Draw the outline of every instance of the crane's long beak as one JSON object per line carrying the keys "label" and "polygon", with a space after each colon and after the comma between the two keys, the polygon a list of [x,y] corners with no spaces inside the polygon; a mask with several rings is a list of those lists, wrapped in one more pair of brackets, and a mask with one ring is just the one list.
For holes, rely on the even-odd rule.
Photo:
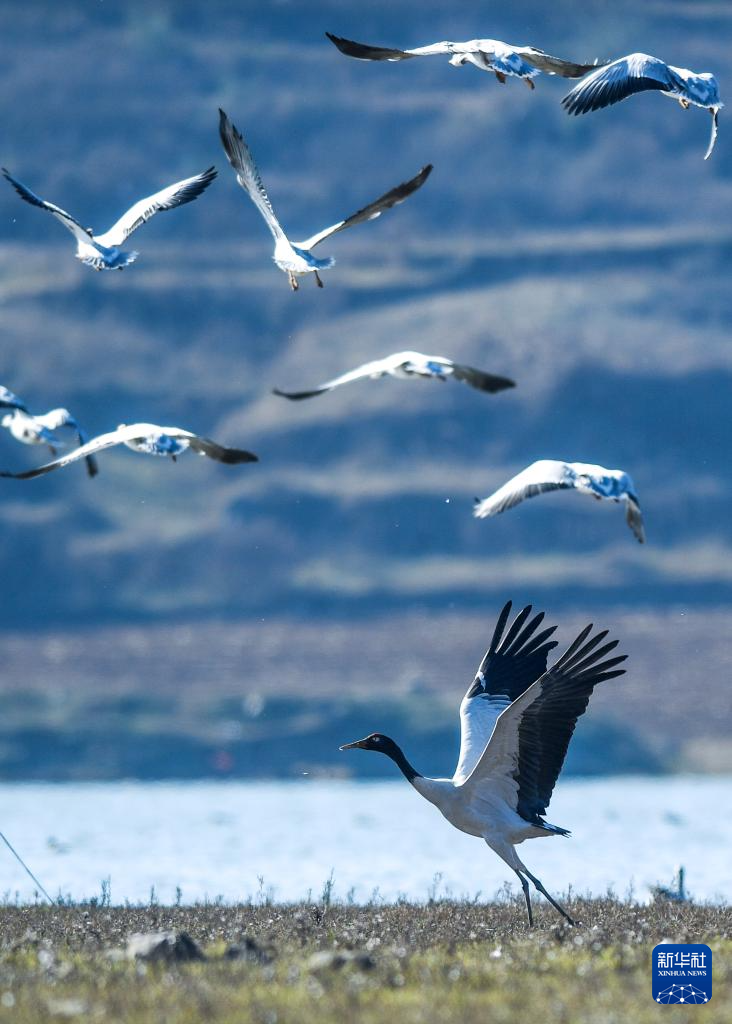
{"label": "crane's long beak", "polygon": [[356,748],[364,748],[365,744],[365,740],[361,740],[348,743],[343,745],[338,748],[342,751],[344,750]]}

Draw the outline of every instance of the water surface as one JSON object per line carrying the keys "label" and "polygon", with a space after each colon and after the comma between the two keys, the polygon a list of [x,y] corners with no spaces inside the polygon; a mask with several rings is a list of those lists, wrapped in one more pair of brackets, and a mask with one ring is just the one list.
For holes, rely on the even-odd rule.
{"label": "water surface", "polygon": [[[13,784],[0,787],[3,811],[0,827],[52,895],[61,893],[77,900],[100,894],[102,880],[110,879],[112,902],[147,901],[153,889],[159,902],[174,902],[179,888],[184,902],[221,897],[227,901],[272,898],[281,902],[319,896],[332,875],[335,897],[363,902],[372,898],[425,900],[431,893],[489,897],[516,877],[481,841],[458,832],[404,782],[302,781],[287,783],[197,783]],[[670,881],[677,864],[685,864],[689,889],[697,899],[732,900],[732,816],[719,810],[728,807],[732,778],[694,777],[567,779],[559,784],[547,819],[573,831],[573,837],[528,841],[519,848],[520,856],[551,891],[605,894],[609,889],[645,900],[650,884]],[[4,846],[0,846],[0,893],[11,899],[31,900],[34,887]]]}

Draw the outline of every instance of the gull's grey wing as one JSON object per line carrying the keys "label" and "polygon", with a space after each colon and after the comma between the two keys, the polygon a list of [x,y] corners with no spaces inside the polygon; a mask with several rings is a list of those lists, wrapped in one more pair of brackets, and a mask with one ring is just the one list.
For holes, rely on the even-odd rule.
{"label": "gull's grey wing", "polygon": [[635,53],[602,66],[584,79],[563,98],[562,103],[568,114],[578,115],[604,108],[637,93],[650,90],[665,91],[679,86],[680,81],[665,63],[659,59],[645,54]]}
{"label": "gull's grey wing", "polygon": [[62,468],[83,458],[86,459],[101,451],[129,440],[133,440],[140,436],[140,431],[135,429],[140,425],[132,425],[119,428],[114,431],[100,435],[70,452],[54,460],[39,467],[19,473],[0,471],[0,478],[31,479],[45,474],[54,470]]}
{"label": "gull's grey wing", "polygon": [[284,239],[286,236],[275,214],[250,150],[239,132],[223,110],[219,108],[220,119],[219,130],[221,141],[229,161],[236,173],[238,182],[247,193],[259,210],[276,240]]}
{"label": "gull's grey wing", "polygon": [[531,465],[511,479],[493,494],[476,504],[474,511],[474,517],[483,518],[496,515],[515,506],[526,499],[556,489],[566,489],[574,487],[574,474],[566,463],[553,460],[540,460]]}
{"label": "gull's grey wing", "polygon": [[4,386],[0,385],[0,408],[7,408],[16,409],[28,413],[28,409],[25,403],[20,399],[14,393]]}
{"label": "gull's grey wing", "polygon": [[533,47],[515,47],[515,52],[521,56],[525,61],[544,73],[556,75],[567,78],[579,78],[598,68],[598,63],[586,64],[580,64],[560,59]]}
{"label": "gull's grey wing", "polygon": [[422,186],[433,169],[432,165],[428,164],[413,178],[395,187],[349,217],[300,242],[294,243],[297,247],[307,250],[312,249],[326,238],[344,229],[380,216],[382,212],[402,202]]}
{"label": "gull's grey wing", "polygon": [[513,380],[499,375],[493,375],[462,364],[452,363],[453,370],[452,375],[457,379],[465,382],[477,389],[491,393],[495,393],[517,386]]}
{"label": "gull's grey wing", "polygon": [[207,438],[191,435],[187,432],[181,432],[182,436],[188,437],[189,447],[198,454],[207,456],[216,461],[227,464],[236,464],[259,461],[256,455],[248,451],[223,446]]}
{"label": "gull's grey wing", "polygon": [[170,210],[195,200],[210,185],[217,175],[215,168],[211,167],[202,173],[179,181],[136,203],[104,234],[96,236],[96,240],[103,246],[119,246],[138,228],[159,212]]}
{"label": "gull's grey wing", "polygon": [[92,233],[86,229],[68,213],[56,205],[42,199],[13,177],[6,169],[2,167],[2,173],[22,198],[30,204],[50,212],[61,223],[80,241],[89,242]]}
{"label": "gull's grey wing", "polygon": [[[66,408],[57,408],[35,417],[36,420],[52,431],[67,427],[75,431],[79,446],[87,444],[89,439],[87,435],[78,422]],[[87,455],[86,462],[88,475],[92,478],[98,474],[98,464],[93,455]]]}
{"label": "gull's grey wing", "polygon": [[626,521],[639,543],[645,543],[645,533],[643,519],[638,499],[633,494],[628,494],[626,500]]}
{"label": "gull's grey wing", "polygon": [[357,59],[376,61],[399,61],[418,55],[407,51],[396,49],[376,47],[346,39],[327,32],[325,34],[336,47],[344,54]]}
{"label": "gull's grey wing", "polygon": [[341,385],[361,379],[384,374],[388,372],[388,368],[393,367],[393,356],[369,362],[328,381],[309,391],[295,392],[287,392],[274,388],[273,393],[291,400],[300,400],[316,396],[331,390]]}
{"label": "gull's grey wing", "polygon": [[712,126],[709,144],[706,152],[704,158],[706,161],[711,156],[715,146],[718,134],[718,128],[719,108],[711,108],[712,122]]}

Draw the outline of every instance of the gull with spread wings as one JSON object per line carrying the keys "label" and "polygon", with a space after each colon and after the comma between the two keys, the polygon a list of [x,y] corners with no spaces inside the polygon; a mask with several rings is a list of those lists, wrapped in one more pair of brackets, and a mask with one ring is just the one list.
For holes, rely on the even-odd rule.
{"label": "gull with spread wings", "polygon": [[121,269],[137,260],[139,253],[133,250],[125,250],[121,248],[131,234],[157,213],[178,207],[194,200],[209,186],[216,176],[216,170],[212,167],[202,173],[175,183],[136,203],[105,233],[96,235],[91,228],[85,228],[71,215],[59,207],[42,199],[2,168],[3,175],[26,202],[49,212],[73,234],[77,243],[76,258],[98,271]]}
{"label": "gull with spread wings", "polygon": [[404,379],[422,378],[445,381],[450,377],[464,382],[477,389],[492,393],[515,387],[515,382],[505,377],[489,374],[466,365],[457,363],[445,357],[428,355],[412,351],[403,351],[366,363],[311,390],[296,392],[287,392],[276,388],[273,393],[292,400],[301,400],[325,393],[344,384],[364,379],[376,379],[388,376]]}
{"label": "gull with spread wings", "polygon": [[324,286],[318,272],[332,267],[336,261],[331,257],[319,259],[312,255],[312,249],[334,234],[354,225],[377,218],[386,210],[400,203],[422,186],[432,170],[432,165],[427,165],[413,178],[395,187],[349,217],[340,221],[300,242],[290,242],[275,214],[250,150],[243,138],[224,111],[220,109],[219,133],[226,155],[237,176],[237,180],[260,212],[275,240],[273,259],[277,266],[287,274],[291,288],[296,291],[299,287],[297,277],[312,272],[319,288]]}
{"label": "gull with spread wings", "polygon": [[583,630],[551,669],[547,669],[548,654],[558,643],[550,639],[556,626],[537,631],[544,618],[544,612],[531,617],[531,605],[521,610],[504,635],[511,611],[511,601],[503,607],[489,648],[460,706],[461,742],[458,765],[452,778],[426,778],[415,770],[395,741],[379,732],[342,746],[341,750],[355,748],[379,752],[392,759],[417,792],[436,807],[455,828],[481,839],[517,874],[524,894],[529,924],[533,925],[529,881],[571,925],[575,922],[517,856],[515,847],[530,838],[570,835],[565,828],[548,823],[544,818],[579,716],[584,713],[595,685],[625,673],[617,667],[626,659],[624,655],[608,657],[619,641],[604,642],[607,630],[592,634],[592,624]]}
{"label": "gull with spread wings", "polygon": [[626,506],[626,522],[639,542],[643,543],[646,537],[640,506],[631,477],[624,471],[617,469],[607,469],[601,466],[576,462],[570,463],[558,460],[538,460],[515,476],[494,493],[483,500],[476,499],[474,514],[478,519],[493,516],[517,505],[524,500],[549,491],[561,489],[573,489],[592,496],[598,500],[624,501]]}
{"label": "gull with spread wings", "polygon": [[148,423],[137,423],[130,425],[121,425],[114,431],[100,435],[73,451],[37,468],[18,473],[0,472],[0,477],[20,479],[31,479],[71,464],[81,458],[88,458],[105,449],[122,444],[134,451],[154,456],[169,457],[175,462],[177,456],[189,449],[201,455],[226,464],[237,464],[258,461],[258,457],[249,451],[225,447],[207,438],[178,427],[160,426]]}
{"label": "gull with spread wings", "polygon": [[718,83],[711,73],[696,73],[684,68],[670,66],[660,59],[643,53],[632,53],[595,70],[569,92],[562,101],[568,113],[575,116],[607,107],[640,92],[649,91],[659,91],[664,95],[678,100],[683,109],[687,109],[692,105],[707,109],[712,116],[712,126],[710,139],[704,159],[710,158],[716,142],[718,131],[718,114],[723,105],[720,101]]}
{"label": "gull with spread wings", "polygon": [[326,35],[341,52],[353,58],[372,61],[399,61],[422,56],[441,55],[450,55],[449,63],[457,68],[469,63],[481,70],[492,72],[502,85],[508,77],[516,77],[524,81],[530,89],[535,89],[533,79],[542,72],[567,78],[579,78],[598,67],[596,62],[592,64],[580,64],[560,59],[531,46],[515,46],[495,39],[475,39],[465,42],[443,41],[412,49],[403,50],[377,47],[342,38],[326,32]]}
{"label": "gull with spread wings", "polygon": [[[7,428],[13,437],[20,442],[29,445],[47,445],[55,456],[56,449],[66,447],[66,442],[55,433],[62,428],[68,428],[75,433],[79,446],[87,445],[88,437],[77,421],[66,408],[53,409],[46,413],[35,415],[30,413],[24,408],[16,407],[12,413],[5,414],[0,421],[1,426]],[[93,455],[87,455],[85,460],[89,477],[94,477],[98,472],[98,465]]]}

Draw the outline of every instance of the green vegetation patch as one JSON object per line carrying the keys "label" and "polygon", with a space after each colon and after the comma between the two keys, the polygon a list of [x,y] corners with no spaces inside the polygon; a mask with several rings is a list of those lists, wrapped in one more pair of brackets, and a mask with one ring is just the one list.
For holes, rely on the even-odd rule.
{"label": "green vegetation patch", "polygon": [[[563,926],[546,906],[539,908],[537,929],[527,930],[520,905],[512,900],[488,905],[440,901],[424,905],[355,906],[320,904],[117,908],[98,905],[1,908],[2,948],[0,955],[0,1020],[22,1024],[64,1020],[185,1024],[193,1021],[270,1024],[327,1024],[338,1021],[461,1022],[634,1022],[657,1021],[659,1012],[650,995],[650,953],[661,939],[707,942],[714,951],[714,996],[703,1012],[706,1024],[727,1024],[732,993],[732,911],[727,908],[665,903],[642,906],[611,900],[569,900],[569,907],[582,923],[577,929]],[[169,952],[157,960],[136,959],[128,946],[129,935],[164,931],[171,933]],[[185,932],[194,943],[178,941]],[[674,1011],[686,1016],[699,1010]]]}

